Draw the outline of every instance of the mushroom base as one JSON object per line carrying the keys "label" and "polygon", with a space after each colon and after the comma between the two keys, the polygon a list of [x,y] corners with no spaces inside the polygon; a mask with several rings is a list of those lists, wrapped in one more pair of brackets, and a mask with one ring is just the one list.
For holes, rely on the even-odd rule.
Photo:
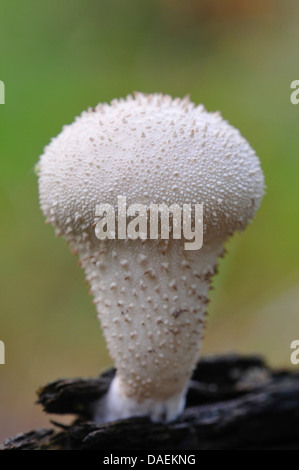
{"label": "mushroom base", "polygon": [[97,404],[94,411],[94,420],[97,422],[108,422],[120,419],[124,419],[135,416],[147,416],[154,422],[170,422],[175,420],[182,412],[185,406],[185,402],[186,390],[179,394],[174,395],[165,400],[157,401],[151,398],[145,399],[142,401],[138,401],[131,397],[126,396],[123,392],[119,379],[116,375],[111,384],[108,393]]}
{"label": "mushroom base", "polygon": [[203,246],[201,250],[190,252],[184,250],[184,243],[180,240],[172,240],[168,243],[158,240],[149,240],[144,243],[139,240],[119,241],[109,240],[100,244],[96,239],[85,252],[79,252],[80,260],[86,272],[86,278],[90,283],[99,318],[110,354],[114,361],[117,372],[117,377],[103,403],[99,403],[99,409],[96,413],[98,421],[106,421],[134,416],[148,415],[153,421],[170,421],[175,419],[184,408],[185,391],[200,354],[205,325],[206,309],[211,278],[216,269],[218,256],[222,254],[223,248],[221,242],[214,246]]}

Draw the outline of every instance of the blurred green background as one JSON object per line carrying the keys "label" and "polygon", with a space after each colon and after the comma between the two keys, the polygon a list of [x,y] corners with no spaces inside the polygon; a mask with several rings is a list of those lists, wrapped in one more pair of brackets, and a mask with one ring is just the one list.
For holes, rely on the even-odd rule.
{"label": "blurred green background", "polygon": [[268,190],[255,220],[242,235],[236,235],[228,245],[229,254],[220,264],[220,273],[215,279],[209,307],[209,321],[203,354],[233,351],[262,354],[271,365],[294,367],[290,363],[290,341],[299,339],[298,234],[299,107],[290,103],[290,82],[299,78],[299,1],[215,0],[71,0],[0,0],[0,78],[6,85],[6,104],[0,106],[0,205],[1,209],[0,278],[1,301],[0,338],[6,344],[6,365],[0,365],[0,441],[13,434],[46,424],[48,420],[34,403],[37,386],[62,376],[94,376],[111,364],[82,272],[62,239],[55,239],[53,227],[46,226],[38,204],[37,181],[33,168],[49,139],[58,134],[63,124],[72,122],[73,118],[89,106],[123,96],[135,90],[147,92],[159,91],[181,97],[189,93],[194,102],[203,103],[209,111],[221,110],[223,116],[247,138],[261,159]]}

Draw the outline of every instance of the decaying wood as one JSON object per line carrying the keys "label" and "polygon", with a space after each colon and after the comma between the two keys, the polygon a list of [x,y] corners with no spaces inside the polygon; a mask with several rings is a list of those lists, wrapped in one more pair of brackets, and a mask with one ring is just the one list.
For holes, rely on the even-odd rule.
{"label": "decaying wood", "polygon": [[66,426],[52,422],[52,429],[39,429],[7,439],[0,449],[4,450],[13,449],[22,450],[27,449],[112,450],[144,450],[247,449],[299,449],[299,374],[269,369],[261,358],[230,356],[205,358],[200,361],[190,382],[185,411],[177,421],[168,424],[152,423],[146,418],[134,418],[103,424],[98,424],[92,421],[92,405],[105,394],[114,375],[114,370],[107,371],[96,379],[61,379],[42,387],[38,392],[38,401],[47,413],[64,414],[74,414],[78,417],[72,425]]}

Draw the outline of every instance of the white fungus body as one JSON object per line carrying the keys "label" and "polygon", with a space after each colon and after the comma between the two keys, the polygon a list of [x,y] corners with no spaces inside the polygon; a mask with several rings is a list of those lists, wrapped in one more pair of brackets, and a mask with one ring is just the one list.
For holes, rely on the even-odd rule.
{"label": "white fungus body", "polygon": [[[216,271],[218,257],[223,254],[223,242],[237,230],[243,230],[257,209],[264,193],[264,179],[258,158],[245,139],[217,113],[209,113],[201,106],[195,107],[188,99],[180,100],[168,96],[138,94],[125,100],[114,101],[109,105],[103,105],[84,113],[71,126],[65,126],[61,134],[45,149],[38,166],[41,207],[49,222],[55,226],[58,234],[64,235],[79,259],[90,285],[109,351],[115,362],[117,374],[106,397],[99,404],[94,416],[99,420],[108,420],[137,415],[148,415],[154,420],[174,420],[183,410],[188,382],[199,356],[205,324],[205,316],[211,277]],[[143,204],[195,204],[204,203],[204,239],[202,249],[193,251],[184,251],[184,240],[100,240],[95,236],[96,206],[104,202],[116,207],[118,196],[126,196],[128,206],[134,203]]]}

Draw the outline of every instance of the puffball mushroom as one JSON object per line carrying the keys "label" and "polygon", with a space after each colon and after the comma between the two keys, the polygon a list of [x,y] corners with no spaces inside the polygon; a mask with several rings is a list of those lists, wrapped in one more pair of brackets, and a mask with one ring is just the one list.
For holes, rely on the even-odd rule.
{"label": "puffball mushroom", "polygon": [[[172,421],[183,411],[188,382],[199,357],[204,332],[206,309],[211,279],[217,268],[218,258],[224,254],[224,243],[234,232],[243,230],[258,208],[264,192],[264,179],[259,160],[254,151],[237,130],[226,122],[219,113],[208,113],[202,105],[196,106],[186,98],[178,100],[166,95],[137,93],[133,96],[113,101],[82,113],[71,125],[65,126],[60,134],[46,147],[38,165],[40,204],[48,222],[54,225],[57,235],[64,235],[85,271],[110,354],[114,360],[117,371],[108,393],[96,406],[95,419],[105,421],[139,415],[147,415],[154,421]],[[203,245],[200,250],[185,251],[183,239],[156,240],[108,239],[100,241],[95,235],[96,206],[102,203],[110,204],[116,209],[118,196],[126,196],[127,206],[135,203],[144,204],[148,208],[150,204],[204,204]]]}

